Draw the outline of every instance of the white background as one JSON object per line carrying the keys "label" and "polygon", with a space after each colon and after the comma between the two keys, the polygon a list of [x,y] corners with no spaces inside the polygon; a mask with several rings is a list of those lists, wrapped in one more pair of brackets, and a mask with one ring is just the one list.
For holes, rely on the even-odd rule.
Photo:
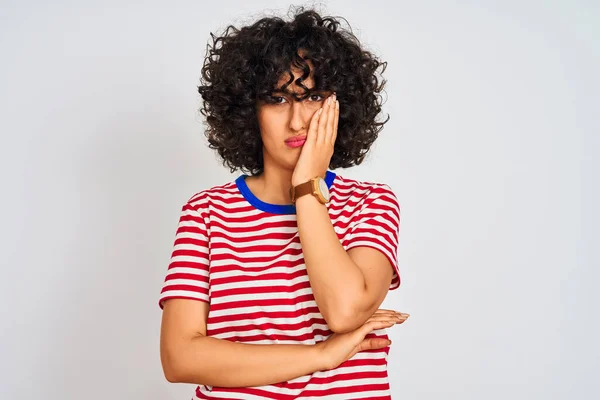
{"label": "white background", "polygon": [[[594,1],[341,1],[322,2],[323,13],[345,16],[364,45],[390,64],[384,75],[388,81],[384,111],[391,116],[366,163],[353,169],[335,171],[348,177],[386,182],[396,191],[402,210],[399,258],[403,286],[389,294],[384,305],[412,315],[406,323],[391,329],[390,378],[394,399],[599,399],[599,326],[597,315],[600,258],[598,254],[599,155],[600,7]],[[219,33],[230,23],[239,26],[269,14],[286,15],[288,1],[22,1],[2,1],[0,12],[1,251],[0,306],[0,399],[190,399],[194,386],[169,384],[161,373],[158,342],[161,313],[157,301],[170,256],[180,207],[195,192],[235,179],[206,146],[196,87],[210,32]]]}

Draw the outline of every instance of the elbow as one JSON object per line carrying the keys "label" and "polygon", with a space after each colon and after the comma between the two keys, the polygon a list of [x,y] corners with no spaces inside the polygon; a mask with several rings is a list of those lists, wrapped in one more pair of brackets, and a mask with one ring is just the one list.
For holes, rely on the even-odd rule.
{"label": "elbow", "polygon": [[178,339],[173,341],[168,341],[165,337],[161,338],[160,353],[160,358],[164,376],[167,381],[171,383],[179,383],[204,384],[204,373],[207,372],[200,367],[191,355],[192,346],[195,339],[205,336],[200,334],[187,340]]}
{"label": "elbow", "polygon": [[326,319],[329,328],[332,332],[341,334],[350,332],[356,329],[362,325],[362,323],[359,319],[357,313],[341,313],[333,317],[333,316]]}
{"label": "elbow", "polygon": [[[364,296],[362,292],[360,293],[354,289],[352,296],[348,295],[341,298],[330,298],[326,305],[321,312],[330,330],[335,333],[348,333],[357,329],[365,323],[371,317],[365,313],[364,303]],[[365,287],[362,291],[366,291]]]}
{"label": "elbow", "polygon": [[179,379],[177,379],[176,375],[175,375],[170,371],[165,370],[167,369],[163,369],[165,378],[168,382],[173,383],[181,383]]}
{"label": "elbow", "polygon": [[174,352],[165,350],[161,350],[161,362],[164,376],[167,381],[171,383],[183,383],[181,369],[177,360],[177,356]]}
{"label": "elbow", "polygon": [[341,334],[350,332],[355,329],[347,325],[339,324],[328,324],[330,330],[335,333]]}
{"label": "elbow", "polygon": [[165,378],[168,382],[173,383],[181,383],[180,374],[178,374],[177,370],[171,364],[164,362],[162,363],[163,373]]}

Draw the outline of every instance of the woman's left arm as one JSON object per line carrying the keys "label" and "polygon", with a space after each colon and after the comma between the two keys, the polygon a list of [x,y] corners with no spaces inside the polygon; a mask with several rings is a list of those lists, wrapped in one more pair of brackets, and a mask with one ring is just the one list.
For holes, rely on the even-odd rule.
{"label": "woman's left arm", "polygon": [[[297,222],[307,271],[315,300],[331,331],[340,333],[352,331],[366,322],[380,306],[388,291],[392,277],[392,267],[388,257],[377,249],[387,252],[390,257],[394,257],[388,246],[373,237],[363,240],[364,236],[372,236],[370,224],[365,224],[367,230],[360,233],[360,237],[348,246],[348,253],[342,246],[333,228],[326,206],[320,203],[313,195],[299,197],[296,201]],[[307,136],[292,177],[292,186],[296,186],[316,176],[325,176],[332,157],[337,136],[339,117],[339,103],[334,92],[325,102],[322,108],[312,116]]]}
{"label": "woman's left arm", "polygon": [[387,257],[378,250],[368,247],[356,247],[346,251],[340,242],[331,222],[326,206],[321,204],[313,195],[298,197],[296,204],[297,222],[307,271],[315,300],[331,331],[340,333],[352,331],[366,322],[379,307],[385,298],[392,278],[392,266]]}

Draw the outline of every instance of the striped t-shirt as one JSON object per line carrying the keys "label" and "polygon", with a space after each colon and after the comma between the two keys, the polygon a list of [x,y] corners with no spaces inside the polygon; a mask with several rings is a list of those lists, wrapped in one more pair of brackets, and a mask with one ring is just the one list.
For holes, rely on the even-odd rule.
{"label": "striped t-shirt", "polygon": [[[246,175],[241,175],[234,181],[199,192],[190,198],[182,208],[171,259],[159,300],[160,308],[163,301],[172,298],[185,298],[208,302],[210,306],[207,323],[207,336],[238,342],[260,344],[315,344],[325,340],[332,334],[315,302],[304,262],[294,205],[276,205],[263,202],[252,194],[245,182]],[[330,191],[330,200],[326,206],[335,231],[344,249],[367,245],[380,251],[391,261],[394,273],[388,290],[396,289],[400,284],[397,262],[400,209],[396,197],[389,186],[379,183],[361,182],[327,171],[325,179]],[[388,348],[360,352],[334,369],[316,372],[277,384],[243,388],[228,388],[204,385],[196,386],[195,399],[302,399],[315,398],[342,399],[391,399],[387,370]],[[367,337],[387,337],[386,329],[372,331]]]}

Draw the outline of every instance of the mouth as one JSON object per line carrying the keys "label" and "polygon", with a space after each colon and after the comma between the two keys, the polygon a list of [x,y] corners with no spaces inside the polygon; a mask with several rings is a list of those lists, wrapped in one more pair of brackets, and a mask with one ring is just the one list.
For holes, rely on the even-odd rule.
{"label": "mouth", "polygon": [[286,140],[285,143],[290,147],[294,148],[301,147],[306,141],[306,136],[298,136]]}

